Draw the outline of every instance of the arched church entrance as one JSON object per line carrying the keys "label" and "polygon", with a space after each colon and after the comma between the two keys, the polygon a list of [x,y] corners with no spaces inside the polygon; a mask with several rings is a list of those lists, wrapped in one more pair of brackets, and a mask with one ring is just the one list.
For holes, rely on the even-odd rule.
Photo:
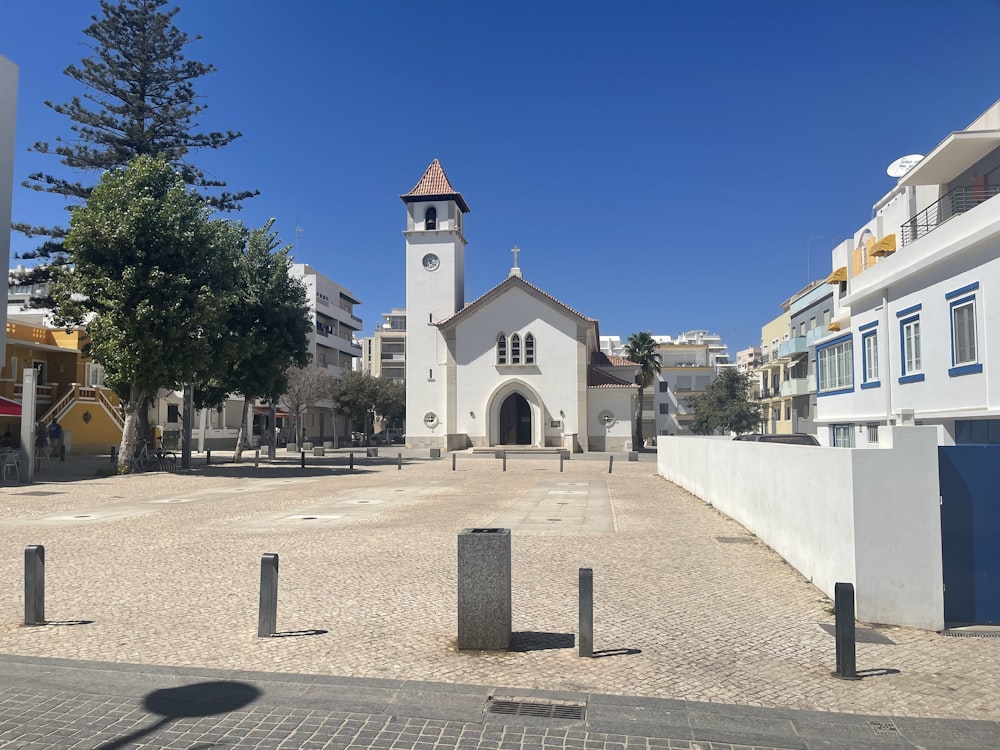
{"label": "arched church entrance", "polygon": [[501,405],[499,417],[499,443],[503,445],[530,445],[532,441],[532,422],[530,404],[520,393],[515,392],[508,396]]}

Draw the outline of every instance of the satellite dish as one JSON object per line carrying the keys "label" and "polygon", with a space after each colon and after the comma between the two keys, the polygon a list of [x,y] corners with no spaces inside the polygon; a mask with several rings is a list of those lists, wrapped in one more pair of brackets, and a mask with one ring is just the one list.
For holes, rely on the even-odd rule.
{"label": "satellite dish", "polygon": [[908,172],[925,157],[919,154],[914,154],[901,157],[890,164],[887,168],[887,174],[891,177],[899,178],[904,176]]}

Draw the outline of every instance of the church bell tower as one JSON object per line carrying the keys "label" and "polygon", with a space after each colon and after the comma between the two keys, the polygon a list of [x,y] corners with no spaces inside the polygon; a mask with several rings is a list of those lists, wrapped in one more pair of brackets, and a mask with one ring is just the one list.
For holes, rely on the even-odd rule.
{"label": "church bell tower", "polygon": [[435,324],[459,311],[464,305],[464,252],[466,244],[463,232],[463,216],[470,211],[462,195],[453,189],[439,162],[435,159],[412,190],[400,196],[407,209],[405,237],[406,249],[406,297],[407,319],[406,352],[406,442],[409,447],[424,447],[448,449],[447,436],[455,431],[455,417],[448,403],[448,346]]}

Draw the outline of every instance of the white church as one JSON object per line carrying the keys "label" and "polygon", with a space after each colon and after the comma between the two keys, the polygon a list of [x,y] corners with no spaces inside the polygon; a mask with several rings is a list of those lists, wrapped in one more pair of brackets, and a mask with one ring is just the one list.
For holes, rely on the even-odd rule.
{"label": "white church", "polygon": [[451,451],[482,447],[562,448],[573,452],[625,450],[631,444],[637,392],[635,363],[600,352],[598,321],[577,312],[524,279],[514,251],[514,265],[506,279],[474,301],[465,304],[465,255],[464,215],[470,211],[464,197],[453,188],[436,158],[410,192],[400,196],[407,208],[406,243],[406,446]]}

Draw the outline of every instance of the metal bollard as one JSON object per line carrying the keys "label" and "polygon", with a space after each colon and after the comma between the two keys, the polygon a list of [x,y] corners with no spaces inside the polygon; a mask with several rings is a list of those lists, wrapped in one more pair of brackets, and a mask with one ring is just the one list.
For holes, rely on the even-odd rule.
{"label": "metal bollard", "polygon": [[397,466],[398,470],[402,470],[402,456],[401,452],[399,453],[398,454],[398,462]]}
{"label": "metal bollard", "polygon": [[593,571],[589,568],[579,568],[579,657],[589,658],[593,657]]}
{"label": "metal bollard", "polygon": [[609,457],[609,466],[608,473],[611,474],[613,470],[613,459],[614,459],[613,455]]}
{"label": "metal bollard", "polygon": [[559,469],[560,473],[563,473],[564,467],[564,454],[560,453],[560,462]]}
{"label": "metal bollard", "polygon": [[834,676],[847,680],[860,680],[856,668],[855,600],[853,583],[836,582],[835,587],[835,630],[836,652],[836,669]]}
{"label": "metal bollard", "polygon": [[264,553],[261,559],[260,589],[258,627],[258,637],[270,637],[276,633],[276,619],[278,584],[279,556],[275,553]]}
{"label": "metal bollard", "polygon": [[45,625],[44,598],[45,589],[44,580],[44,572],[45,568],[44,557],[44,545],[30,545],[25,548],[25,559],[24,624],[28,626]]}
{"label": "metal bollard", "polygon": [[260,449],[258,447],[255,451],[255,454],[254,467],[257,468],[259,467]]}
{"label": "metal bollard", "polygon": [[211,450],[206,450],[206,466],[211,464]]}
{"label": "metal bollard", "polygon": [[300,452],[300,468],[304,469],[305,467],[305,452],[304,450]]}
{"label": "metal bollard", "polygon": [[110,460],[112,464],[116,463],[117,459],[117,455],[118,447],[112,445],[110,455]]}
{"label": "metal bollard", "polygon": [[502,471],[506,473],[507,467],[507,452],[503,450],[502,461]]}
{"label": "metal bollard", "polygon": [[454,453],[452,453],[452,471],[456,471],[456,463],[457,455]]}
{"label": "metal bollard", "polygon": [[349,452],[349,468],[352,472],[354,469],[354,457],[353,452]]}

